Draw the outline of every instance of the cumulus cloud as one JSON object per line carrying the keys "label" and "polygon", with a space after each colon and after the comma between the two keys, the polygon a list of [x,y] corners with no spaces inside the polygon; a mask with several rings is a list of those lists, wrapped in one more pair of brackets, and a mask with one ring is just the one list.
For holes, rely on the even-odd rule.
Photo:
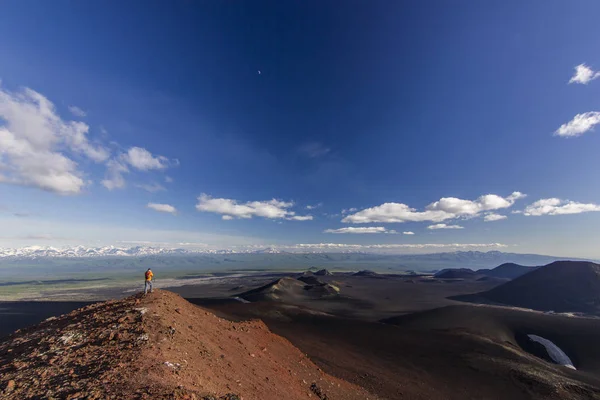
{"label": "cumulus cloud", "polygon": [[291,220],[298,221],[304,221],[313,220],[313,216],[311,215],[296,215],[292,216],[285,219]]}
{"label": "cumulus cloud", "polygon": [[[127,152],[112,156],[108,148],[89,139],[89,127],[85,122],[64,120],[58,114],[53,103],[43,95],[29,88],[25,88],[17,92],[11,92],[0,87],[0,183],[7,183],[30,186],[65,195],[79,194],[90,182],[82,168],[81,159],[106,164],[106,173],[102,185],[110,190],[125,187],[124,174],[129,172],[130,167],[141,171],[160,170],[178,164],[177,160],[169,160],[165,157],[153,155],[142,147],[132,147]],[[75,106],[69,106],[70,112],[79,117],[84,117],[86,112]]]}
{"label": "cumulus cloud", "polygon": [[489,222],[502,220],[507,218],[507,216],[493,213],[488,213],[490,214],[485,215],[484,220],[485,222]]}
{"label": "cumulus cloud", "polygon": [[402,203],[385,203],[379,206],[368,208],[347,216],[341,220],[346,223],[373,223],[375,222],[386,223],[419,222],[427,221],[436,222],[440,222],[461,217],[474,217],[485,211],[491,211],[511,207],[516,201],[527,196],[520,192],[513,192],[510,196],[504,197],[493,194],[484,195],[475,200],[467,200],[451,197],[442,198],[435,202],[428,205],[424,211],[419,211]]}
{"label": "cumulus cloud", "polygon": [[403,234],[406,235],[414,235],[414,232],[410,231],[404,231]]}
{"label": "cumulus cloud", "polygon": [[555,132],[555,136],[568,137],[575,137],[580,136],[589,131],[593,130],[594,126],[600,123],[600,112],[593,111],[576,115],[571,121],[560,126]]}
{"label": "cumulus cloud", "polygon": [[555,215],[576,214],[588,212],[596,212],[600,211],[600,205],[589,203],[580,203],[572,201],[557,199],[559,198],[549,198],[547,199],[541,199],[527,206],[523,212],[524,215],[529,216]]}
{"label": "cumulus cloud", "polygon": [[[130,172],[130,167],[140,171],[161,170],[170,166],[179,164],[177,160],[170,160],[164,156],[154,155],[144,148],[138,147],[132,147],[126,153],[122,153],[107,162],[105,178],[101,183],[109,190],[125,188],[125,179],[123,175]],[[136,185],[150,192],[153,191],[165,190],[161,185],[156,184],[152,186],[144,185]]]}
{"label": "cumulus cloud", "polygon": [[163,156],[155,156],[144,148],[138,147],[132,147],[123,156],[123,160],[133,167],[137,169],[142,171],[153,170],[158,170],[167,168],[169,164],[169,160]]}
{"label": "cumulus cloud", "polygon": [[318,158],[324,156],[330,152],[329,148],[318,142],[309,142],[302,145],[298,148],[299,153],[310,158]]}
{"label": "cumulus cloud", "polygon": [[328,229],[324,230],[324,233],[345,234],[367,234],[388,233],[394,234],[397,232],[392,230],[388,230],[384,227],[343,227],[345,228],[333,229]]}
{"label": "cumulus cloud", "polygon": [[495,210],[511,207],[516,201],[527,196],[520,192],[514,192],[506,198],[493,194],[481,196],[476,201],[458,199],[453,197],[443,198],[427,206],[427,210],[432,211],[442,211],[451,215],[462,216],[475,216],[484,211]]}
{"label": "cumulus cloud", "polygon": [[433,230],[446,229],[463,229],[463,227],[458,225],[449,225],[442,223],[438,223],[440,224],[436,224],[428,226],[427,229]]}
{"label": "cumulus cloud", "polygon": [[153,203],[149,203],[148,202],[147,207],[156,211],[161,212],[175,214],[178,212],[174,206],[167,204]]}
{"label": "cumulus cloud", "polygon": [[18,92],[10,92],[0,87],[0,182],[31,186],[65,195],[80,193],[87,183],[79,164],[71,157],[78,155],[96,162],[102,162],[109,158],[109,151],[100,145],[92,144],[88,138],[89,126],[83,122],[63,120],[57,113],[53,103],[36,91],[26,88]]}
{"label": "cumulus cloud", "polygon": [[580,64],[575,67],[575,72],[569,81],[569,83],[587,84],[591,81],[599,77],[600,77],[600,72],[594,71],[591,68],[584,64]]}
{"label": "cumulus cloud", "polygon": [[385,223],[417,222],[428,221],[441,221],[452,217],[443,211],[431,211],[429,210],[421,212],[402,203],[384,203],[382,205],[362,210],[353,214],[348,215],[341,220],[345,223],[372,223],[376,222]]}
{"label": "cumulus cloud", "polygon": [[87,116],[87,112],[86,112],[80,108],[72,105],[68,107],[69,110],[74,116],[82,118]]}
{"label": "cumulus cloud", "polygon": [[214,198],[206,194],[201,194],[197,199],[196,210],[203,212],[210,212],[223,215],[223,219],[229,220],[235,218],[249,219],[255,216],[271,219],[284,219],[300,221],[312,220],[313,217],[309,215],[305,216],[299,216],[289,209],[295,204],[275,199],[264,201],[253,201],[241,203],[233,199],[219,198]]}

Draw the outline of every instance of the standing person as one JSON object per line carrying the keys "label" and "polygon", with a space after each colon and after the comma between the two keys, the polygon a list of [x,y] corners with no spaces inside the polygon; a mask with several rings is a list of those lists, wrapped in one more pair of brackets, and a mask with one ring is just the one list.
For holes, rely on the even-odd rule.
{"label": "standing person", "polygon": [[144,295],[148,292],[148,288],[149,288],[149,292],[152,293],[153,286],[152,282],[153,278],[153,273],[149,267],[145,273],[145,280]]}

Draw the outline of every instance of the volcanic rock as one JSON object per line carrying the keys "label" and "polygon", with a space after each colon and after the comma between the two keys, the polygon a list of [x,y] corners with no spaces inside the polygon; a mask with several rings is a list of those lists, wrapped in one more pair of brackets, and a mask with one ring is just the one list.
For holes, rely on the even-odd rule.
{"label": "volcanic rock", "polygon": [[121,300],[93,304],[57,318],[47,320],[36,326],[15,332],[0,343],[0,398],[14,400],[37,399],[215,399],[224,400],[305,399],[315,394],[312,385],[316,384],[328,398],[343,399],[375,398],[359,387],[327,375],[286,340],[270,332],[264,323],[258,320],[236,323],[219,318],[206,310],[193,305],[171,292],[157,290],[147,296],[137,295]]}

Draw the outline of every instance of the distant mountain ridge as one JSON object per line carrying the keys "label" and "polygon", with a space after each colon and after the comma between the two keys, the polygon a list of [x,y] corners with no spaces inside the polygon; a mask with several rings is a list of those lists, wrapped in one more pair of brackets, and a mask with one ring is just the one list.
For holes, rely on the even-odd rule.
{"label": "distant mountain ridge", "polygon": [[218,254],[281,254],[282,252],[273,248],[269,248],[258,250],[239,251],[227,250],[191,250],[179,248],[168,248],[143,246],[125,247],[106,246],[100,247],[90,247],[80,246],[60,248],[45,246],[32,246],[20,248],[8,248],[0,249],[0,258],[27,258],[56,257],[82,258],[89,257],[106,257],[110,256],[125,257],[136,257],[168,255]]}
{"label": "distant mountain ridge", "polygon": [[351,251],[344,252],[318,251],[305,251],[289,252],[270,247],[259,249],[225,249],[221,250],[209,249],[190,249],[142,246],[124,247],[110,246],[96,247],[74,246],[70,247],[30,246],[19,248],[0,248],[0,259],[78,258],[111,257],[187,256],[202,255],[257,255],[276,258],[284,260],[286,257],[297,258],[301,256],[305,259],[316,262],[333,261],[375,261],[379,260],[383,263],[391,261],[397,262],[395,269],[411,269],[415,266],[424,267],[430,266],[430,270],[435,270],[439,266],[446,268],[492,268],[504,263],[513,263],[534,266],[547,264],[554,261],[567,259],[578,260],[582,259],[531,254],[508,253],[497,251],[482,252],[478,251],[462,251],[439,253],[417,254],[382,254]]}
{"label": "distant mountain ridge", "polygon": [[514,279],[524,275],[535,270],[540,267],[532,266],[525,266],[513,263],[505,263],[491,270],[483,269],[476,271],[477,273],[482,274],[488,277],[506,279]]}

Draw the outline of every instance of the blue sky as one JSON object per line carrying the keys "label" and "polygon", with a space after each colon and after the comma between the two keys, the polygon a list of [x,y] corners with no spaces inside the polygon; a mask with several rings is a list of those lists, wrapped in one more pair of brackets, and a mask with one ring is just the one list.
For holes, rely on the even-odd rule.
{"label": "blue sky", "polygon": [[544,1],[510,2],[349,2],[318,1],[298,2],[68,2],[14,1],[3,4],[0,21],[0,248],[39,245],[125,245],[138,243],[214,247],[316,244],[387,246],[399,252],[457,249],[502,250],[600,258],[600,188],[598,184],[600,135],[593,127],[600,122],[600,52],[599,2]]}

